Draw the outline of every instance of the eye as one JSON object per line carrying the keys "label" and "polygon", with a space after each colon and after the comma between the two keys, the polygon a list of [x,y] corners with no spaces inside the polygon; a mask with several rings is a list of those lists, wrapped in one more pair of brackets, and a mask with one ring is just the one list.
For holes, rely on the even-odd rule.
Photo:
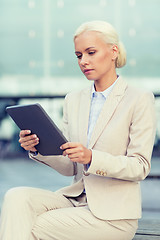
{"label": "eye", "polygon": [[82,54],[78,54],[75,56],[79,59],[83,58],[82,57]]}
{"label": "eye", "polygon": [[95,51],[92,51],[88,52],[89,55],[91,55],[95,54]]}

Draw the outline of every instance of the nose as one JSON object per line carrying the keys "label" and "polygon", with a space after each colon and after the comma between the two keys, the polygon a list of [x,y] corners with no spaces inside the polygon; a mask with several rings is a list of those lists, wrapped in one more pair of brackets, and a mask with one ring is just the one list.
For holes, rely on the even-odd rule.
{"label": "nose", "polygon": [[86,56],[83,55],[81,58],[80,63],[81,66],[84,66],[88,64],[88,60]]}

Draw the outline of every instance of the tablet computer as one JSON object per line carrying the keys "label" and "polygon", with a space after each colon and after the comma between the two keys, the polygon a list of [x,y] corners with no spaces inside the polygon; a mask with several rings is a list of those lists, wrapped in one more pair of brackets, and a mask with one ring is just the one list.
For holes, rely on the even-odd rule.
{"label": "tablet computer", "polygon": [[35,134],[38,136],[39,140],[39,144],[35,146],[35,147],[39,153],[45,156],[48,155],[62,155],[63,152],[60,148],[61,145],[67,142],[67,140],[59,129],[49,116],[45,111],[40,104],[36,103],[36,104],[10,106],[6,108],[7,113],[8,113],[17,125],[21,130],[31,130],[31,134]]}

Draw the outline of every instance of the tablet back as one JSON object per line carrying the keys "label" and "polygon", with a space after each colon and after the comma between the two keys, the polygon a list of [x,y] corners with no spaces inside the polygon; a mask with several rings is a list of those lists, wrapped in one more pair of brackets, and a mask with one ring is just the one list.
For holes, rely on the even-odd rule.
{"label": "tablet back", "polygon": [[17,105],[9,107],[6,108],[6,110],[11,117],[17,125],[21,130],[31,130],[32,134],[36,134],[39,138],[40,139],[39,144],[35,146],[39,153],[43,155],[62,155],[63,152],[59,147],[67,141],[66,139],[58,128],[48,115],[41,106],[41,105],[37,103],[38,104],[21,105]]}

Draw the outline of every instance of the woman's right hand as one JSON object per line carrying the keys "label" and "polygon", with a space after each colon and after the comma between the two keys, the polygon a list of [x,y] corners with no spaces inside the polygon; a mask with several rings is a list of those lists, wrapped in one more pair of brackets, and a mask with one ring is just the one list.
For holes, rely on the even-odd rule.
{"label": "woman's right hand", "polygon": [[31,151],[34,152],[38,150],[34,147],[39,143],[39,139],[36,134],[29,135],[31,134],[31,131],[29,130],[21,130],[19,136],[19,142],[21,145],[21,147],[28,151]]}

